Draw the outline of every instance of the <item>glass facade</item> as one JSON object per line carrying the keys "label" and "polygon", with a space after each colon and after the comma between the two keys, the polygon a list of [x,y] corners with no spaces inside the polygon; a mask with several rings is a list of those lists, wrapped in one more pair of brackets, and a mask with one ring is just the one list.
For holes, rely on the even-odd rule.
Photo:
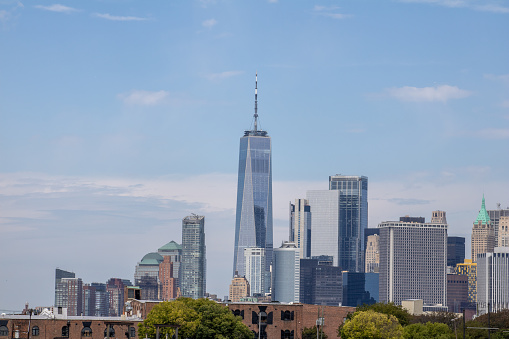
{"label": "glass facade", "polygon": [[364,250],[364,242],[363,244],[364,231],[367,227],[368,215],[368,203],[367,198],[368,182],[368,178],[364,176],[352,176],[337,175],[329,177],[329,190],[339,190],[341,193],[339,206],[340,210],[339,217],[339,261],[338,265],[344,270],[352,272],[364,272],[363,260]]}
{"label": "glass facade", "polygon": [[271,139],[265,131],[246,131],[244,136],[240,140],[238,183],[236,218],[233,275],[237,271],[239,276],[246,276],[244,253],[244,248],[256,247],[265,249],[265,263],[264,288],[267,293],[270,286],[270,266],[272,262],[273,245],[272,200]]}
{"label": "glass facade", "polygon": [[181,285],[181,295],[184,297],[189,297],[194,299],[203,298],[206,291],[206,252],[204,226],[204,216],[191,215],[183,219],[182,226],[182,251],[181,274],[182,278]]}

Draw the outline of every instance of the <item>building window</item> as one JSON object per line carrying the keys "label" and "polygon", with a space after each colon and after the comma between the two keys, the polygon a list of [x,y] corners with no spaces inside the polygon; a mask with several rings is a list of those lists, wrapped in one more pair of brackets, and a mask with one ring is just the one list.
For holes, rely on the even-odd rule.
{"label": "building window", "polygon": [[81,336],[84,337],[92,337],[92,331],[90,327],[84,327],[81,332]]}
{"label": "building window", "polygon": [[38,326],[34,326],[33,328],[32,326],[32,336],[39,336],[40,330],[39,332],[39,328]]}
{"label": "building window", "polygon": [[294,331],[292,330],[293,331],[285,330],[281,330],[281,339],[294,339]]}
{"label": "building window", "polygon": [[129,330],[130,330],[130,338],[132,338],[136,337],[136,328],[131,326]]}
{"label": "building window", "polygon": [[0,326],[0,336],[8,336],[8,328],[5,326]]}
{"label": "building window", "polygon": [[[108,326],[104,331],[104,337],[107,338],[111,338],[115,336],[115,331],[113,327],[114,326]],[[109,329],[109,336],[108,333],[108,327]]]}
{"label": "building window", "polygon": [[68,338],[69,336],[69,326],[63,326],[62,328],[62,332],[61,330],[62,337],[64,337]]}

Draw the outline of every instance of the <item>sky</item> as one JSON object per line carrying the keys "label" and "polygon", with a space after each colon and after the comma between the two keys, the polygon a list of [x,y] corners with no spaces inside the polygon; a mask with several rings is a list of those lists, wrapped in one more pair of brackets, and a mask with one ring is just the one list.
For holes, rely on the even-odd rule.
{"label": "sky", "polygon": [[369,228],[404,215],[423,216],[429,222],[432,210],[446,210],[450,235],[466,237],[468,259],[470,255],[470,233],[484,194],[488,210],[509,206],[509,2],[492,0],[240,1],[227,0],[163,1],[95,0],[22,1],[0,0],[0,295],[0,310],[17,311],[28,301],[32,307],[53,305],[55,267],[72,271],[86,283],[104,282],[113,277],[133,280],[135,265],[148,253],[173,240],[181,242],[181,219],[193,212],[205,216],[207,256],[207,292],[225,296],[232,276],[239,139],[253,124],[255,75],[257,71],[259,125],[272,137],[274,228],[275,247],[288,237],[288,202],[305,197],[307,189],[327,189],[329,174],[364,175],[368,177]]}

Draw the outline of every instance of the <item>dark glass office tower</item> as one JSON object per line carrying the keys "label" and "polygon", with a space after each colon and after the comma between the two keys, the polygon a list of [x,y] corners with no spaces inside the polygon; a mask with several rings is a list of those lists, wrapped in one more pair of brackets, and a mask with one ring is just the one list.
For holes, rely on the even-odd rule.
{"label": "dark glass office tower", "polygon": [[257,97],[257,86],[255,86],[255,102],[254,129],[246,131],[240,141],[238,183],[236,217],[233,275],[238,271],[238,276],[246,275],[245,268],[244,249],[250,247],[265,248],[265,291],[267,292],[270,286],[270,265],[272,261],[273,245],[272,208],[272,182],[271,139],[266,131],[258,130]]}
{"label": "dark glass office tower", "polygon": [[339,259],[338,266],[347,271],[354,272],[364,272],[363,258],[364,254],[364,231],[367,227],[368,215],[368,203],[367,199],[368,183],[368,178],[364,176],[354,176],[337,175],[329,177],[329,190],[340,190],[339,213],[339,246],[338,250],[339,254]]}

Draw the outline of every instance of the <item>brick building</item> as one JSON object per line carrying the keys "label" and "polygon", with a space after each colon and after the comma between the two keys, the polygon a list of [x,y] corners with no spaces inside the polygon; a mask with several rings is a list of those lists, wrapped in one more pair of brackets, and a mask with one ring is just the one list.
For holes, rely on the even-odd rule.
{"label": "brick building", "polygon": [[138,324],[143,319],[135,318],[131,318],[123,319],[119,317],[94,317],[47,315],[28,315],[0,315],[0,338],[28,338],[29,323],[30,321],[30,338],[37,339],[57,339],[73,338],[102,339],[106,338],[109,330],[110,338],[134,338],[138,339]]}
{"label": "brick building", "polygon": [[349,313],[355,312],[355,307],[346,307],[324,306],[304,304],[262,303],[263,304],[247,303],[228,303],[228,307],[234,314],[242,317],[244,322],[255,335],[257,339],[259,336],[259,330],[261,326],[261,338],[293,338],[297,339],[302,337],[302,330],[305,328],[310,328],[315,326],[318,318],[323,316],[324,320],[323,332],[330,338],[337,338],[337,330]]}

